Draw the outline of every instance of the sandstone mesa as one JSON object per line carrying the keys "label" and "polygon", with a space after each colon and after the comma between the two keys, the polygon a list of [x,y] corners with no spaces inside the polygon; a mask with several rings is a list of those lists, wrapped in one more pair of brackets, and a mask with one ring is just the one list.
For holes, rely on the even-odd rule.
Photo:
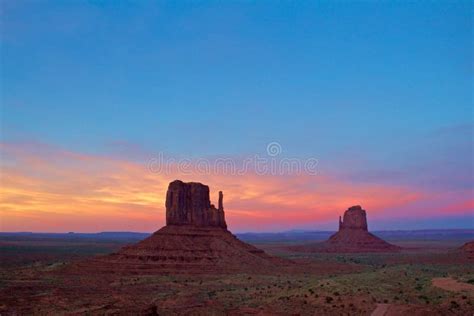
{"label": "sandstone mesa", "polygon": [[343,218],[339,217],[339,231],[331,236],[326,242],[321,243],[317,243],[301,246],[296,246],[290,248],[293,250],[307,252],[331,252],[352,253],[375,252],[398,252],[401,248],[391,244],[368,232],[367,213],[360,205],[349,207],[344,213]]}

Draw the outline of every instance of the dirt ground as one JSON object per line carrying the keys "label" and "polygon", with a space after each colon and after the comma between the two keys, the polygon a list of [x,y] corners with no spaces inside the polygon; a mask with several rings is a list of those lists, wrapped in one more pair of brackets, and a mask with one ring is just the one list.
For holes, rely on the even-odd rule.
{"label": "dirt ground", "polygon": [[47,260],[41,260],[35,255],[33,261],[3,266],[0,272],[0,315],[37,315],[54,314],[77,315],[115,315],[126,314],[149,315],[286,315],[290,314],[309,315],[472,315],[474,300],[470,290],[474,283],[474,263],[456,248],[443,246],[424,249],[422,243],[413,249],[393,254],[308,254],[287,252],[286,245],[270,244],[256,245],[268,252],[295,261],[296,268],[263,274],[250,271],[225,274],[162,274],[151,271],[95,271],[75,269],[77,262],[83,262],[92,256],[88,254],[77,257],[46,256]]}
{"label": "dirt ground", "polygon": [[450,277],[442,277],[440,278],[433,278],[432,282],[433,286],[449,291],[456,292],[464,292],[470,295],[474,295],[474,285],[459,281],[454,279]]}

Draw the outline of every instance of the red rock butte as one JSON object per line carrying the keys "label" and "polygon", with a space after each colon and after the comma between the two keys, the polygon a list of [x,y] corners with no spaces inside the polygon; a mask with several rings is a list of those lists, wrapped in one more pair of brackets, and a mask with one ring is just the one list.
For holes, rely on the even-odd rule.
{"label": "red rock butte", "polygon": [[166,225],[191,225],[199,227],[219,227],[227,229],[224,215],[223,202],[223,192],[219,191],[218,209],[210,202],[209,186],[194,182],[186,183],[179,180],[175,180],[169,184],[166,199]]}
{"label": "red rock butte", "polygon": [[387,242],[372,234],[368,231],[367,216],[366,212],[360,205],[350,207],[344,213],[343,218],[339,217],[339,231],[331,236],[326,242],[292,247],[293,250],[305,252],[329,252],[352,253],[375,252],[398,252],[401,248]]}
{"label": "red rock butte", "polygon": [[460,248],[466,255],[469,259],[474,259],[474,241],[470,241],[468,242],[467,242]]}
{"label": "red rock butte", "polygon": [[339,218],[339,230],[352,229],[359,230],[368,231],[368,228],[366,215],[366,211],[361,208],[358,204],[357,206],[353,206],[346,210],[344,214],[343,221],[341,221],[341,215]]}
{"label": "red rock butte", "polygon": [[94,259],[94,265],[96,269],[118,269],[125,271],[137,269],[141,271],[176,273],[214,273],[240,271],[264,271],[288,263],[283,259],[268,255],[262,250],[241,241],[228,231],[225,219],[223,203],[223,193],[219,191],[219,199],[217,208],[210,202],[208,185],[193,182],[187,183],[176,180],[169,184],[166,199],[166,225],[147,238],[134,245],[125,247],[116,253]]}

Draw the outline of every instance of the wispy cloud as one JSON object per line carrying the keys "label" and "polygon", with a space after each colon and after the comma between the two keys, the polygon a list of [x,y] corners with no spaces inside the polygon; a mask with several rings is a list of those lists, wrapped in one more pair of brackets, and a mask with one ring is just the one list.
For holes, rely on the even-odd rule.
{"label": "wispy cloud", "polygon": [[436,214],[466,214],[472,207],[472,201],[465,203],[465,197],[454,192],[442,196],[411,187],[349,181],[325,174],[313,176],[303,174],[282,176],[258,175],[250,171],[243,175],[193,174],[162,174],[150,172],[146,163],[140,163],[116,157],[86,154],[67,150],[41,143],[1,143],[0,147],[2,158],[2,168],[0,206],[2,210],[1,231],[92,231],[115,230],[154,231],[164,224],[164,199],[168,183],[177,178],[187,181],[198,181],[208,184],[211,189],[211,199],[216,200],[217,191],[224,190],[226,215],[230,228],[236,230],[255,230],[288,229],[296,227],[322,227],[318,223],[333,222],[334,229],[339,214],[352,204],[363,204],[373,218],[426,217]]}

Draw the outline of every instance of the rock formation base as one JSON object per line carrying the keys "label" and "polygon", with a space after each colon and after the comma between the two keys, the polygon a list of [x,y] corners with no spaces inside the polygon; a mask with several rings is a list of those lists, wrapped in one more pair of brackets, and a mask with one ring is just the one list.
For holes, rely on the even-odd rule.
{"label": "rock formation base", "polygon": [[474,259],[474,241],[469,241],[471,242],[467,242],[461,247],[461,251],[463,251],[469,259]]}
{"label": "rock formation base", "polygon": [[399,251],[400,247],[393,245],[366,231],[352,230],[342,230],[330,237],[328,241],[325,242],[324,247],[327,252],[346,252],[350,253],[352,252],[356,253],[361,252],[388,252]]}
{"label": "rock formation base", "polygon": [[174,272],[211,273],[220,272],[259,269],[268,269],[283,262],[283,260],[269,255],[262,250],[241,241],[228,231],[217,227],[200,227],[177,225],[169,225],[162,228],[146,239],[134,245],[122,248],[119,252],[97,260],[111,264],[115,263],[124,266],[133,266],[141,270],[146,269],[159,270],[165,272]]}

